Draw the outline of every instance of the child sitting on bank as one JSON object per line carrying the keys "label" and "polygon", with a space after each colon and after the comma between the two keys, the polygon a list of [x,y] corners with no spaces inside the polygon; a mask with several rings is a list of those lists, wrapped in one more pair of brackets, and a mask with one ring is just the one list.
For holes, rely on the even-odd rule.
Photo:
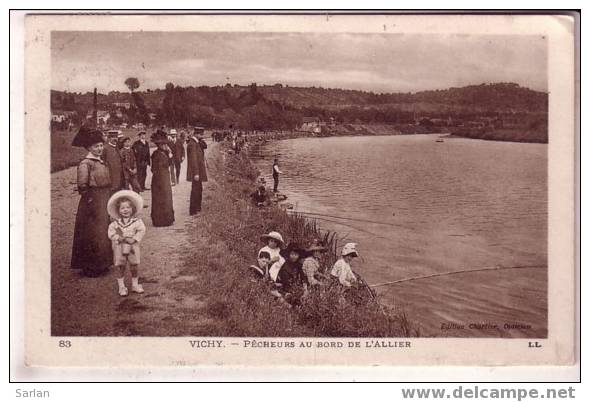
{"label": "child sitting on bank", "polygon": [[250,194],[254,204],[258,207],[263,207],[269,205],[269,197],[267,192],[265,186],[261,184],[257,188],[257,189],[254,193]]}
{"label": "child sitting on bank", "polygon": [[302,270],[306,277],[307,283],[311,286],[320,285],[322,284],[322,280],[326,278],[321,271],[320,262],[321,254],[326,252],[328,248],[324,246],[322,242],[315,238],[311,245],[306,251],[307,257],[303,261]]}
{"label": "child sitting on bank", "polygon": [[270,254],[266,251],[260,251],[258,257],[257,261],[257,265],[250,265],[249,269],[253,277],[251,281],[264,280],[269,279],[269,267],[271,259]]}
{"label": "child sitting on bank", "polygon": [[356,277],[353,272],[350,264],[353,258],[360,257],[356,249],[357,243],[348,243],[344,245],[341,254],[341,258],[337,260],[333,267],[331,271],[331,275],[339,280],[340,284],[348,288],[352,286],[357,282]]}
{"label": "child sitting on bank", "polygon": [[118,276],[117,281],[120,296],[128,296],[128,289],[125,285],[125,272],[128,263],[132,277],[132,281],[131,290],[136,293],[143,293],[144,289],[139,283],[138,269],[140,262],[140,249],[139,244],[146,232],[146,228],[142,220],[136,216],[142,211],[143,205],[143,199],[138,193],[128,190],[121,190],[111,196],[107,205],[107,210],[110,216],[114,219],[108,227],[108,236],[112,243],[114,265],[118,268]]}
{"label": "child sitting on bank", "polygon": [[[278,273],[276,280],[277,289],[270,293],[294,306],[299,305],[302,299],[307,293],[307,285],[305,277],[302,270],[302,259],[305,255],[306,251],[296,243],[291,243],[283,252],[284,261],[280,267]],[[277,266],[279,263],[275,263]]]}
{"label": "child sitting on bank", "polygon": [[[261,240],[267,242],[267,245],[261,248],[258,253],[258,258],[262,252],[267,252],[270,256],[269,266],[272,266],[269,270],[269,275],[272,280],[275,281],[278,274],[278,271],[284,260],[280,253],[281,249],[280,247],[284,245],[284,242],[281,234],[275,231],[272,231],[267,234],[261,235]],[[278,262],[280,264],[275,264]]]}

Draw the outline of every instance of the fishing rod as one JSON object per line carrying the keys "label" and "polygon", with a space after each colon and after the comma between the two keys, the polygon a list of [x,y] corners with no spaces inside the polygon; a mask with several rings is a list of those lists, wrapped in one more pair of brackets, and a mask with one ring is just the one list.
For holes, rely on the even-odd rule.
{"label": "fishing rod", "polygon": [[351,228],[356,230],[373,236],[379,238],[386,240],[392,240],[392,239],[385,237],[369,231],[356,226],[354,226],[350,224],[338,221],[310,215],[308,216],[299,213],[295,213],[288,211],[291,215],[294,215],[299,214],[305,217],[316,219],[327,222],[333,223]]}
{"label": "fishing rod", "polygon": [[389,285],[411,281],[443,276],[447,276],[456,274],[476,272],[487,271],[494,271],[510,269],[536,269],[547,268],[547,265],[523,265],[521,266],[512,266],[504,267],[506,266],[485,267],[474,269],[470,269],[455,271],[446,272],[427,275],[407,278],[394,281],[379,283],[367,286],[374,288]]}
{"label": "fishing rod", "polygon": [[[362,228],[338,221],[319,217],[313,216],[304,216],[312,219],[316,219],[322,221],[333,223],[354,229],[354,230],[365,233],[380,239],[391,241],[395,241],[394,239],[377,234],[367,230],[363,229]],[[413,251],[417,251],[416,248],[400,245],[396,247],[407,249]],[[341,238],[340,240],[344,240],[349,234]]]}
{"label": "fishing rod", "polygon": [[387,222],[381,222],[370,220],[355,218],[344,217],[318,213],[309,212],[301,211],[289,211],[289,213],[296,214],[302,214],[304,215],[315,216],[333,218],[360,222],[367,223],[384,225],[394,227],[399,227],[407,229],[412,229],[406,226]]}

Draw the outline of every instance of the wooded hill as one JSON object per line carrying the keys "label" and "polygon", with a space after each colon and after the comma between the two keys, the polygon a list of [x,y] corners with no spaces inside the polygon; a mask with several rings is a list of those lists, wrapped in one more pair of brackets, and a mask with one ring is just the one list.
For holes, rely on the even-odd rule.
{"label": "wooded hill", "polygon": [[[379,94],[364,91],[313,87],[292,87],[279,84],[241,86],[237,85],[188,87],[178,87],[169,82],[164,89],[128,92],[113,91],[106,94],[98,94],[98,110],[114,110],[118,108],[112,104],[119,102],[131,102],[131,107],[119,120],[131,123],[139,122],[177,126],[192,124],[199,124],[214,128],[236,127],[246,129],[292,129],[298,127],[305,117],[317,117],[321,120],[344,124],[356,123],[367,124],[415,124],[424,119],[452,121],[455,126],[484,117],[491,118],[507,116],[524,124],[546,125],[548,97],[547,93],[535,91],[512,83],[483,84],[456,88],[408,93],[391,93]],[[80,119],[84,119],[87,112],[93,108],[93,93],[73,93],[51,90],[51,111],[76,111]],[[155,113],[155,119],[150,119],[149,113]],[[118,123],[114,117],[112,124]]]}

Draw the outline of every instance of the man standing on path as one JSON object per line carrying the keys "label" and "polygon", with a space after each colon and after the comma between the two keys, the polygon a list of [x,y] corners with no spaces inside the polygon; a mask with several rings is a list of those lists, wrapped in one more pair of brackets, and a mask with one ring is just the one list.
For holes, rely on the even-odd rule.
{"label": "man standing on path", "polygon": [[185,156],[185,151],[183,143],[178,137],[176,130],[172,129],[170,134],[171,138],[169,144],[173,157],[173,161],[175,173],[176,183],[179,183],[179,179],[182,161],[183,163]]}
{"label": "man standing on path", "polygon": [[119,190],[123,189],[124,183],[122,162],[120,152],[118,148],[118,133],[115,131],[110,131],[107,135],[107,139],[108,143],[104,145],[103,158],[105,163],[109,169],[111,180],[111,193],[113,194]]}
{"label": "man standing on path", "polygon": [[138,134],[139,138],[138,140],[134,142],[132,148],[135,154],[136,161],[137,167],[137,175],[140,187],[142,191],[146,191],[145,183],[147,175],[147,168],[150,164],[150,155],[149,144],[146,139],[146,133],[143,131]]}
{"label": "man standing on path", "polygon": [[204,132],[204,128],[200,127],[195,127],[192,135],[188,141],[186,154],[187,156],[187,180],[192,183],[189,212],[190,215],[196,215],[201,211],[202,193],[202,183],[207,181],[207,175],[205,161],[204,151],[207,147],[207,145],[203,139]]}
{"label": "man standing on path", "polygon": [[279,169],[278,160],[279,159],[275,158],[273,164],[272,171],[273,179],[274,183],[273,192],[276,193],[278,192],[279,178],[279,174],[280,174],[284,173]]}

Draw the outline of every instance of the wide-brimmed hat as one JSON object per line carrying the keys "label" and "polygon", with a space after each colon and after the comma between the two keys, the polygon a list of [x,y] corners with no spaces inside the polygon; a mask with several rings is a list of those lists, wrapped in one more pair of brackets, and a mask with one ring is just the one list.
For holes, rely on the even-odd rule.
{"label": "wide-brimmed hat", "polygon": [[275,231],[272,231],[267,234],[264,234],[260,236],[261,240],[265,241],[269,239],[273,239],[280,243],[280,245],[284,245],[284,241],[280,233],[279,233]]}
{"label": "wide-brimmed hat", "polygon": [[84,125],[80,127],[78,132],[73,139],[71,145],[77,147],[82,147],[87,148],[92,145],[103,142],[102,131]]}
{"label": "wide-brimmed hat", "polygon": [[288,258],[290,253],[294,252],[298,253],[300,258],[304,257],[307,255],[306,250],[297,243],[296,242],[292,242],[283,250],[279,253],[286,259]]}
{"label": "wide-brimmed hat", "polygon": [[150,139],[153,143],[157,144],[162,143],[168,143],[168,140],[167,135],[164,131],[160,130],[157,130],[156,132],[152,134]]}
{"label": "wide-brimmed hat", "polygon": [[329,249],[319,240],[318,239],[314,239],[311,244],[310,247],[308,247],[306,251],[309,253],[311,253],[315,251],[325,252]]}
{"label": "wide-brimmed hat", "polygon": [[354,254],[355,257],[359,257],[359,254],[357,250],[356,249],[357,243],[346,243],[342,249],[341,255],[344,256],[351,255],[349,254]]}
{"label": "wide-brimmed hat", "polygon": [[120,217],[118,209],[118,203],[123,197],[129,200],[133,203],[135,208],[135,212],[132,216],[134,217],[140,214],[143,208],[143,200],[141,196],[137,193],[133,191],[129,190],[120,190],[111,196],[107,204],[107,211],[109,215],[114,219],[119,219]]}

